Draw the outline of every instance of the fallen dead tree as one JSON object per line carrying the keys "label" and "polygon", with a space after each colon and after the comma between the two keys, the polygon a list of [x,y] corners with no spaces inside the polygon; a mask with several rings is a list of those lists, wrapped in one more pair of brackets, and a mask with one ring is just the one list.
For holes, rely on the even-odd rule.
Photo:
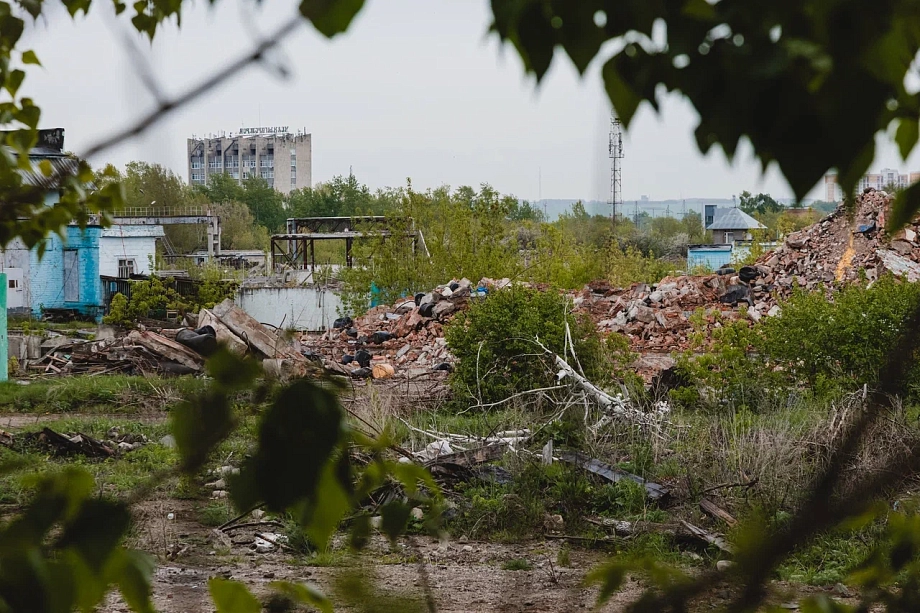
{"label": "fallen dead tree", "polygon": [[677,523],[666,524],[643,521],[627,521],[605,518],[585,518],[589,523],[612,530],[617,537],[630,537],[640,534],[650,533],[667,534],[675,537],[686,538],[691,537],[708,545],[712,545],[727,553],[734,553],[734,549],[723,536],[706,530],[682,520]]}

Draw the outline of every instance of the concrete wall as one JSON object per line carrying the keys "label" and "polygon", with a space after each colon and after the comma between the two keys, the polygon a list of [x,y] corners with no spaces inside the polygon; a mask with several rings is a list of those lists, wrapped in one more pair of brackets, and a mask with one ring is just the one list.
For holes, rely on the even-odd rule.
{"label": "concrete wall", "polygon": [[119,225],[102,230],[100,241],[99,274],[105,276],[118,276],[118,259],[133,259],[135,263],[135,274],[144,274],[148,275],[153,272],[150,265],[155,256],[156,239],[165,235],[162,226]]}
{"label": "concrete wall", "polygon": [[235,299],[236,304],[258,321],[279,327],[303,330],[319,330],[329,328],[338,316],[338,309],[341,305],[340,299],[332,291],[306,287],[245,287],[240,289]]}
{"label": "concrete wall", "polygon": [[718,248],[704,247],[702,248],[690,248],[688,251],[687,264],[690,271],[697,267],[701,266],[707,268],[713,272],[722,266],[730,263],[733,255],[731,248]]}
{"label": "concrete wall", "polygon": [[27,312],[31,310],[30,278],[30,265],[31,259],[30,252],[19,238],[8,244],[5,250],[0,250],[0,272],[13,269],[22,271],[21,294],[15,301],[21,301],[22,307],[18,309],[14,308],[14,302],[8,292],[8,308],[12,313]]}

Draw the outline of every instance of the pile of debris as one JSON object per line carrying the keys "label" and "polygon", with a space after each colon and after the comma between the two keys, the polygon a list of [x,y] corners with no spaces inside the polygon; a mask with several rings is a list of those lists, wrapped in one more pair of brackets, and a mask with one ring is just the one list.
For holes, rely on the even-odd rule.
{"label": "pile of debris", "polygon": [[[870,281],[889,271],[910,281],[920,281],[920,224],[914,223],[890,237],[884,229],[893,197],[887,193],[869,188],[857,200],[855,213],[851,218],[842,206],[819,222],[787,237],[783,245],[759,258],[754,265],[736,269],[724,267],[712,275],[667,277],[655,285],[635,284],[627,289],[614,288],[604,282],[592,283],[577,294],[575,300],[578,310],[591,316],[602,332],[626,334],[633,349],[644,354],[666,353],[691,349],[691,334],[698,332],[711,339],[713,329],[741,317],[740,303],[746,305],[745,316],[752,322],[780,313],[779,302],[789,297],[796,286],[812,291],[822,287],[829,291],[839,284],[865,278]],[[703,315],[692,322],[690,317],[700,309]]]}
{"label": "pile of debris", "polygon": [[204,309],[190,321],[197,329],[185,328],[161,329],[157,331],[141,329],[132,331],[123,337],[97,340],[70,340],[58,343],[40,358],[28,364],[27,369],[45,374],[105,374],[117,372],[137,374],[156,372],[167,374],[195,374],[203,371],[205,358],[216,350],[219,343],[223,343],[231,351],[240,355],[249,354],[261,359],[267,372],[279,378],[290,378],[304,376],[312,370],[309,361],[293,343],[254,319],[228,299],[211,310]]}
{"label": "pile of debris", "polygon": [[20,452],[33,447],[38,447],[50,451],[53,455],[62,456],[81,455],[91,458],[104,459],[114,457],[120,454],[138,449],[149,442],[143,434],[122,433],[118,427],[114,427],[108,431],[106,440],[100,440],[80,432],[66,435],[46,427],[39,431],[17,435],[0,429],[0,445]]}
{"label": "pile of debris", "polygon": [[495,280],[486,278],[474,287],[469,279],[464,278],[439,286],[427,294],[421,293],[390,306],[384,305],[375,307],[356,320],[347,317],[336,320],[333,329],[319,335],[304,334],[300,341],[310,347],[316,360],[321,360],[328,370],[358,378],[388,378],[397,374],[411,378],[438,372],[445,373],[452,371],[453,358],[448,351],[442,327],[459,312],[467,308],[471,299],[486,297],[489,291],[510,287],[510,279]]}
{"label": "pile of debris", "polygon": [[857,198],[853,217],[842,207],[812,226],[789,235],[782,246],[758,259],[757,268],[761,275],[759,282],[769,290],[771,299],[788,297],[796,286],[812,290],[822,285],[828,288],[837,283],[857,281],[863,275],[870,282],[887,272],[906,277],[910,282],[920,281],[920,225],[916,221],[892,236],[885,231],[886,220],[894,197],[885,192],[869,188]]}
{"label": "pile of debris", "polygon": [[622,333],[628,337],[633,348],[643,352],[670,352],[689,349],[694,328],[690,318],[697,309],[704,308],[702,323],[707,329],[721,324],[721,320],[738,318],[738,314],[731,301],[720,302],[721,297],[728,296],[739,302],[732,290],[733,277],[725,273],[703,276],[666,277],[656,285],[636,284],[627,289],[614,288],[605,282],[591,283],[575,295],[576,313],[585,313],[595,321],[600,331],[607,333]]}

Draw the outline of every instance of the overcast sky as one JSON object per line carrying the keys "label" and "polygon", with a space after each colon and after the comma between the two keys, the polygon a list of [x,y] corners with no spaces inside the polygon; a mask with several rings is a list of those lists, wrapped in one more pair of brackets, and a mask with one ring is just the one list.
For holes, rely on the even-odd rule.
{"label": "overcast sky", "polygon": [[[558,55],[547,78],[538,86],[524,74],[518,57],[487,31],[490,18],[487,0],[369,0],[347,34],[328,41],[305,24],[273,59],[291,69],[291,77],[283,80],[267,68],[254,66],[157,125],[144,136],[92,160],[94,165],[142,160],[166,165],[186,179],[186,137],[250,126],[288,126],[312,132],[314,184],[353,169],[358,179],[373,188],[402,185],[408,177],[419,187],[491,184],[498,190],[528,199],[574,198],[606,200],[609,190],[608,130],[609,106],[599,75],[599,62],[581,79],[567,58]],[[102,136],[126,125],[154,103],[138,77],[137,61],[123,42],[130,31],[126,15],[115,19],[109,3],[97,0],[89,16],[72,22],[59,5],[26,36],[45,67],[30,70],[23,91],[43,108],[42,127],[65,127],[67,148],[78,153]],[[635,118],[625,139],[623,193],[625,200],[702,197],[727,198],[745,189],[787,198],[791,193],[781,176],[773,171],[762,177],[746,146],[732,165],[719,150],[702,157],[691,135],[697,119],[691,107],[675,95],[664,104],[661,116],[644,107]],[[258,36],[290,16],[297,3],[278,0],[258,6],[252,2],[188,3],[181,29],[169,24],[152,46],[135,34],[131,38],[167,93],[177,94],[247,50]],[[920,154],[903,164],[892,146],[885,146],[873,166],[920,170]]]}

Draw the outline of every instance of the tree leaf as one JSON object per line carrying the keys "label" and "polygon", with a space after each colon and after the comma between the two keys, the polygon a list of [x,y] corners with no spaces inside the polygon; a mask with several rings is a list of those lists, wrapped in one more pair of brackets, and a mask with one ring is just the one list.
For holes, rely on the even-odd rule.
{"label": "tree leaf", "polygon": [[114,578],[125,601],[133,610],[142,613],[156,613],[151,601],[151,579],[155,566],[154,560],[145,553],[133,550],[120,549],[117,561],[117,565],[113,573]]}
{"label": "tree leaf", "polygon": [[37,18],[41,13],[42,8],[43,0],[19,0],[18,3],[21,6],[28,12],[33,19]]}
{"label": "tree leaf", "polygon": [[586,583],[591,584],[600,584],[600,590],[597,603],[601,605],[607,602],[614,593],[619,590],[623,583],[627,573],[630,569],[628,565],[619,561],[613,561],[599,567],[590,572],[586,578]]}
{"label": "tree leaf", "polygon": [[234,424],[230,403],[224,392],[211,389],[208,393],[194,401],[185,402],[172,412],[171,429],[182,460],[181,469],[189,474],[195,471],[205,462],[210,451],[232,431]]}
{"label": "tree leaf", "polygon": [[316,488],[315,504],[311,505],[311,512],[305,526],[305,530],[313,543],[320,549],[325,549],[330,538],[351,506],[351,500],[340,477],[337,473],[334,462],[329,462],[323,470]]}
{"label": "tree leaf", "polygon": [[75,518],[66,524],[63,532],[56,544],[59,549],[73,548],[85,561],[90,569],[98,573],[116,549],[127,529],[130,522],[130,513],[124,503],[101,499],[91,499],[84,502]]}
{"label": "tree leaf", "polygon": [[15,97],[24,80],[25,76],[26,76],[24,71],[17,69],[10,72],[4,86],[11,96]]}
{"label": "tree leaf", "polygon": [[22,56],[22,60],[23,64],[30,65],[35,65],[42,66],[36,54],[33,50],[28,50],[23,52]]}
{"label": "tree leaf", "polygon": [[364,5],[364,0],[302,0],[299,8],[302,15],[311,21],[315,28],[324,35],[330,38],[335,35],[346,31],[354,18]]}
{"label": "tree leaf", "polygon": [[81,10],[85,15],[88,11],[92,0],[61,0],[67,9],[71,17],[75,17]]}
{"label": "tree leaf", "polygon": [[411,511],[411,507],[402,501],[393,501],[383,506],[381,510],[381,530],[388,536],[391,541],[395,541],[404,531],[408,522]]}
{"label": "tree leaf", "polygon": [[634,115],[641,101],[640,97],[622,77],[619,71],[615,56],[609,60],[603,67],[602,72],[605,88],[617,115],[622,121],[624,126],[628,127],[629,123]]}
{"label": "tree leaf", "polygon": [[300,603],[314,607],[323,613],[333,613],[333,606],[330,600],[312,585],[292,583],[288,582],[277,581],[269,584],[269,587],[286,596]]}
{"label": "tree leaf", "polygon": [[231,491],[235,504],[240,508],[248,508],[263,501],[271,511],[280,512],[299,502],[312,500],[322,471],[343,437],[343,415],[335,394],[307,380],[299,380],[282,391],[265,414],[259,429],[259,441],[257,450],[241,467],[241,473],[231,480]]}
{"label": "tree leaf", "polygon": [[902,159],[906,160],[916,144],[920,135],[920,122],[915,118],[901,118],[897,131],[895,139],[899,147]]}
{"label": "tree leaf", "polygon": [[255,379],[262,372],[261,365],[253,359],[240,357],[235,355],[225,348],[221,348],[209,358],[206,364],[206,369],[209,375],[222,387],[228,390],[244,389],[250,387]]}
{"label": "tree leaf", "polygon": [[249,592],[245,585],[239,582],[225,579],[218,577],[214,577],[209,580],[208,584],[210,593],[216,607],[217,613],[261,613],[262,607],[258,599]]}
{"label": "tree leaf", "polygon": [[915,218],[920,210],[920,183],[914,183],[906,189],[897,194],[890,213],[887,223],[886,231],[892,234],[898,231]]}

